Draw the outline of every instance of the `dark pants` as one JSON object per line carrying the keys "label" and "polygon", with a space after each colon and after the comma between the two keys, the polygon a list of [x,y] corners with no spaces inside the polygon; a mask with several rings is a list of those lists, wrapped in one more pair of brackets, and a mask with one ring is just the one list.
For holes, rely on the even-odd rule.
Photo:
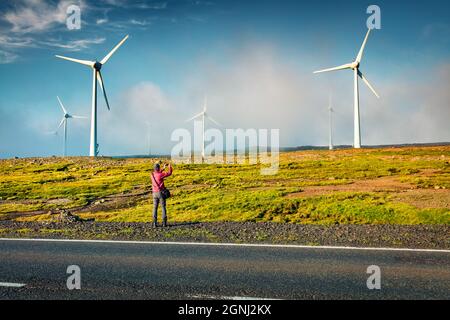
{"label": "dark pants", "polygon": [[157,213],[159,204],[161,204],[162,210],[162,217],[163,221],[167,221],[166,206],[166,200],[162,197],[161,192],[154,192],[153,195],[153,222],[156,223],[157,221]]}

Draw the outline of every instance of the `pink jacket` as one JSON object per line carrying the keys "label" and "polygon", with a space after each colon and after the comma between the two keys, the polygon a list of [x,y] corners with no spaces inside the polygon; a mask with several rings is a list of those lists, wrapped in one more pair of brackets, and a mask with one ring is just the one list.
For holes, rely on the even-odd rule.
{"label": "pink jacket", "polygon": [[169,168],[168,172],[165,172],[161,170],[159,171],[153,171],[151,175],[154,177],[151,177],[152,185],[152,191],[154,192],[158,192],[165,188],[164,183],[164,179],[172,174],[173,170],[172,166],[169,166]]}

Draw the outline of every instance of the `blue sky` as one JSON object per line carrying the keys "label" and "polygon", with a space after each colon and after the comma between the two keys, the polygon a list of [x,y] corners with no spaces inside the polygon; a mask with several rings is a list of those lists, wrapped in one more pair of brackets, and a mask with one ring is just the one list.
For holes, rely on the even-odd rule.
{"label": "blue sky", "polygon": [[[335,143],[352,144],[352,123],[353,85],[351,72],[313,75],[314,70],[351,62],[356,56],[366,31],[366,7],[376,3],[381,9],[382,28],[373,32],[369,39],[361,68],[382,97],[378,101],[361,82],[361,116],[363,144],[379,144],[450,141],[450,99],[448,91],[450,76],[450,3],[446,1],[262,1],[142,1],[105,0],[101,1],[69,1],[7,0],[0,2],[0,157],[60,155],[62,148],[62,135],[56,136],[47,134],[56,128],[62,115],[55,96],[59,96],[73,114],[90,115],[91,75],[88,68],[57,59],[53,55],[59,54],[82,59],[100,59],[127,34],[131,36],[102,70],[111,107],[110,113],[99,96],[99,132],[100,154],[107,155],[140,154],[147,152],[149,145],[154,153],[169,153],[175,143],[170,141],[171,132],[178,127],[192,130],[192,124],[183,121],[201,110],[203,95],[208,95],[210,114],[228,128],[280,128],[281,146],[327,145],[327,97],[332,93],[335,112]],[[69,155],[87,155],[89,143],[89,119],[69,122]],[[72,4],[80,5],[82,23],[81,30],[68,30],[66,26],[66,7]],[[151,123],[149,142],[147,136],[146,120]]]}

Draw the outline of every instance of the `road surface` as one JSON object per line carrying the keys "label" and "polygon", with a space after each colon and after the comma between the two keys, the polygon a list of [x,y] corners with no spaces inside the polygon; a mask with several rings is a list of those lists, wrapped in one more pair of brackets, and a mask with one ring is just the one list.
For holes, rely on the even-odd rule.
{"label": "road surface", "polygon": [[[448,299],[450,295],[450,251],[361,250],[357,249],[261,246],[207,245],[148,243],[10,240],[0,239],[0,299],[187,299],[258,298],[281,299]],[[67,290],[67,268],[71,265],[79,265],[81,273],[81,289]],[[367,283],[368,276],[367,268],[372,265],[379,266],[381,273],[381,289],[368,290]]]}

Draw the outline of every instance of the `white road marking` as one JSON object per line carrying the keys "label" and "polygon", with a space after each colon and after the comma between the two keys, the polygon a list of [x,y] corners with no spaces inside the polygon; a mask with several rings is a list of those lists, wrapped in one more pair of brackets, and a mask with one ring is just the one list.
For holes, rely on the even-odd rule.
{"label": "white road marking", "polygon": [[423,252],[431,252],[450,253],[450,250],[444,249],[427,249],[405,248],[372,247],[362,247],[340,246],[322,246],[300,245],[263,244],[227,243],[188,242],[169,242],[147,241],[132,241],[110,240],[96,240],[74,239],[51,239],[17,238],[0,238],[0,241],[21,241],[44,242],[58,242],[91,243],[127,244],[139,244],[162,245],[179,245],[202,246],[217,246],[240,247],[256,247],[279,248],[315,249],[347,250],[359,250],[382,251],[400,251]]}
{"label": "white road marking", "polygon": [[234,296],[223,296],[203,295],[187,295],[188,298],[199,299],[204,299],[223,300],[279,300],[281,299],[267,298],[252,297]]}
{"label": "white road marking", "polygon": [[23,287],[27,284],[17,283],[1,282],[0,283],[0,287],[13,287],[18,288]]}

